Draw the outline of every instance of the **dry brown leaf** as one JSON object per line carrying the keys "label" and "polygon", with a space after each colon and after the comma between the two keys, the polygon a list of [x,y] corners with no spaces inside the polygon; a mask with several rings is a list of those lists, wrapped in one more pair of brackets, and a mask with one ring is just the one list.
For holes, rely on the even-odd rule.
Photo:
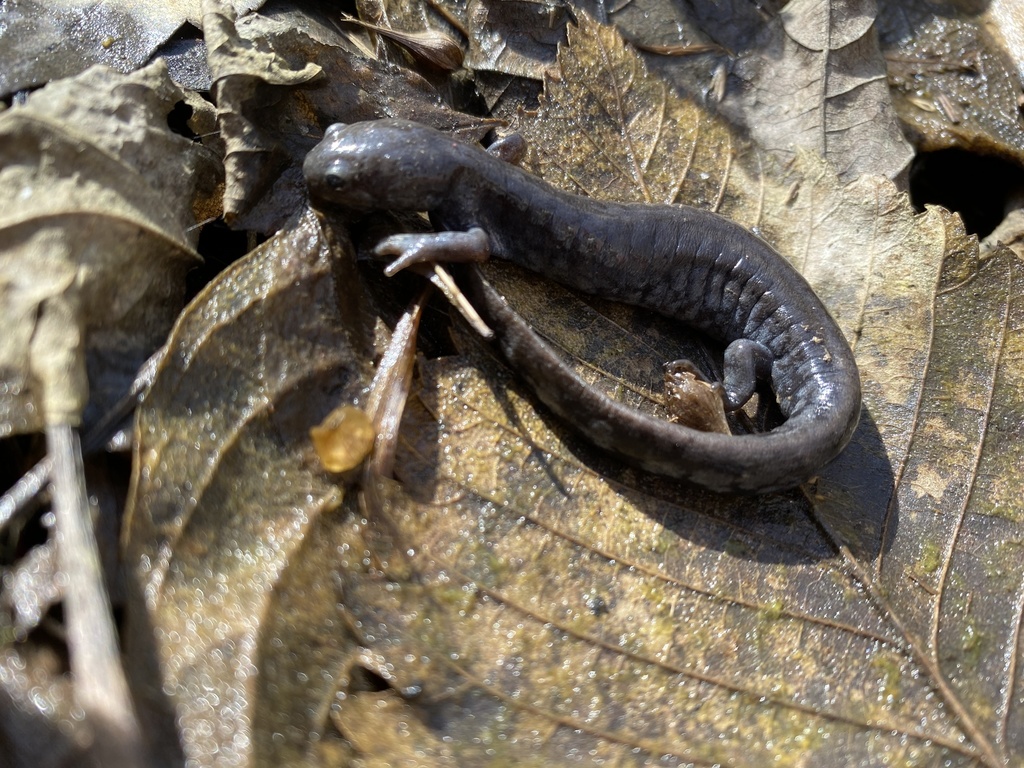
{"label": "dry brown leaf", "polygon": [[540,80],[546,68],[553,62],[556,45],[564,39],[565,24],[571,19],[568,7],[532,0],[470,0],[467,10],[467,27],[469,31],[469,50],[466,57],[466,66],[473,69]]}
{"label": "dry brown leaf", "polygon": [[[283,24],[260,17],[249,17],[240,30],[235,24],[235,18],[214,6],[205,15],[203,24],[220,130],[225,143],[225,171],[224,216],[228,224],[270,232],[278,228],[300,204],[302,193],[294,187],[274,202],[277,209],[270,221],[261,221],[259,216],[243,219],[277,181],[288,164],[287,152],[271,130],[275,123],[253,118],[269,113],[268,104],[283,112],[278,103],[289,91],[274,86],[299,86],[319,76],[322,68],[305,58],[293,65],[291,59],[278,52],[284,45],[269,46],[246,36],[243,30],[267,26],[294,45],[295,34],[288,36]],[[287,135],[281,138],[301,143],[310,139],[301,135],[301,124],[291,127],[297,135]]]}
{"label": "dry brown leaf", "polygon": [[[905,172],[913,153],[901,133],[889,99],[885,70],[874,28],[875,0],[796,0],[787,4],[759,35],[758,46],[737,61],[733,74],[744,86],[735,96],[747,126],[761,148],[784,160],[796,148],[807,150],[828,159],[846,181],[864,174],[881,174],[895,179]],[[732,116],[738,110],[726,100],[722,110]]]}
{"label": "dry brown leaf", "polygon": [[628,52],[617,33],[582,16],[580,27],[570,27],[568,44],[560,49],[557,74],[548,74],[538,120],[525,115],[519,126],[531,149],[528,162],[537,173],[556,186],[581,194],[612,200],[667,203],[687,202],[707,207],[720,207],[724,195],[740,195],[740,190],[727,188],[733,181],[733,168],[743,147],[723,120],[708,113],[694,102],[677,98],[663,80],[649,74],[642,60],[634,52]]}
{"label": "dry brown leaf", "polygon": [[374,24],[343,14],[342,21],[375,33],[379,39],[389,41],[429,68],[431,67],[446,71],[453,71],[462,66],[464,55],[460,46],[453,38],[444,33],[430,29],[407,31]]}
{"label": "dry brown leaf", "polygon": [[[635,0],[610,7],[576,3],[576,16],[588,13],[607,14],[607,21],[648,54],[644,60],[679,94],[709,101],[736,126],[742,126],[764,152],[784,163],[800,148],[827,157],[847,180],[861,173],[877,173],[900,179],[911,158],[911,149],[901,134],[885,81],[885,62],[881,56],[873,26],[875,12],[873,0],[808,0],[770,5],[734,0],[668,4],[654,0]],[[537,57],[542,64],[517,74],[539,78],[566,20],[555,15],[548,26],[539,18],[531,25],[520,22],[516,35],[529,39],[532,29],[540,29],[546,44]],[[514,45],[512,34],[488,31],[483,36],[499,51],[503,44],[517,52],[523,45]],[[658,55],[659,50],[684,51],[690,55]]]}
{"label": "dry brown leaf", "polygon": [[98,67],[71,81],[54,83],[0,117],[0,198],[0,287],[6,332],[0,346],[0,434],[38,430],[43,422],[78,422],[89,396],[98,415],[125,393],[138,367],[161,344],[182,303],[185,270],[195,265],[193,204],[213,187],[215,169],[209,154],[189,140],[168,131],[166,118],[184,94],[166,78],[166,68],[160,63],[126,77]]}

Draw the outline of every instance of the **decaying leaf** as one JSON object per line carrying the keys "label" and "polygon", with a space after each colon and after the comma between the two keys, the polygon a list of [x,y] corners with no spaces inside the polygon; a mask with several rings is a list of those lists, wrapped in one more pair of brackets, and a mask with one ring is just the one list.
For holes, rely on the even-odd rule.
{"label": "decaying leaf", "polygon": [[[198,23],[200,1],[190,0],[146,4],[117,0],[99,3],[64,0],[45,2],[19,0],[0,9],[0,60],[5,63],[0,69],[0,94],[5,95],[62,78],[70,78],[97,64],[127,73],[143,66],[157,48],[188,20]],[[250,9],[262,3],[248,3]]]}
{"label": "decaying leaf", "polygon": [[882,2],[879,21],[881,41],[885,52],[892,99],[907,132],[919,150],[928,151],[956,148],[987,155],[997,154],[1020,166],[1024,165],[1024,127],[1021,122],[1022,72],[1012,59],[1013,28],[1006,28],[1010,36],[1000,35],[999,23],[1006,23],[1009,14],[993,6],[991,13],[978,13],[989,3],[972,8],[969,3],[945,9],[919,0],[898,3]]}
{"label": "decaying leaf", "polygon": [[[873,26],[875,7],[873,0],[806,0],[769,4],[729,0],[680,4],[640,0],[610,8],[608,21],[646,53],[646,63],[678,93],[708,101],[735,126],[741,126],[766,154],[784,163],[801,149],[825,156],[849,180],[862,173],[878,173],[896,179],[904,175],[912,153],[902,135],[886,88],[884,63]],[[687,56],[671,55],[678,51],[689,52]]]}
{"label": "decaying leaf", "polygon": [[428,66],[448,71],[457,70],[462,64],[464,56],[461,48],[455,40],[443,33],[430,30],[410,32],[376,25],[346,15],[341,18],[345,23],[356,25],[373,32],[383,38],[391,41]]}
{"label": "decaying leaf", "polygon": [[708,207],[720,206],[724,195],[739,195],[741,191],[727,186],[746,183],[745,177],[733,182],[743,147],[726,124],[693,101],[677,98],[661,79],[648,73],[641,58],[627,50],[617,32],[583,17],[579,27],[570,27],[568,44],[560,50],[557,74],[551,73],[545,78],[545,93],[537,119],[523,118],[519,127],[530,147],[529,166],[552,184],[580,194],[614,200],[665,203],[687,202]]}
{"label": "decaying leaf", "polygon": [[563,40],[565,25],[572,17],[567,5],[554,5],[533,0],[471,0],[468,5],[467,26],[471,30],[466,66],[472,69],[536,79],[542,79],[545,68],[552,64],[557,44]]}
{"label": "decaying leaf", "polygon": [[885,69],[874,27],[876,8],[874,0],[796,0],[787,4],[766,28],[757,51],[737,62],[736,74],[741,81],[754,84],[740,95],[751,131],[761,147],[784,156],[793,146],[809,150],[827,158],[847,181],[872,172],[896,178],[906,171],[912,152],[901,133],[888,98]]}
{"label": "decaying leaf", "polygon": [[[218,122],[226,145],[225,162],[226,179],[225,200],[225,217],[229,224],[252,227],[255,223],[238,219],[253,207],[278,179],[288,163],[287,153],[271,133],[271,124],[255,119],[251,112],[268,112],[267,105],[281,109],[278,103],[287,91],[276,87],[301,85],[320,75],[322,68],[306,59],[294,64],[277,51],[283,46],[270,47],[254,43],[243,36],[235,26],[234,17],[215,7],[206,14],[203,24],[214,91],[218,107]],[[268,232],[280,226],[303,198],[295,189],[283,199],[282,210],[263,228]],[[263,23],[286,35],[283,25],[258,17],[248,17],[251,25]],[[293,141],[310,140],[300,134],[289,137]],[[295,43],[293,34],[288,41]]]}
{"label": "decaying leaf", "polygon": [[[919,217],[886,179],[867,177],[844,185],[822,161],[801,154],[790,168],[741,185],[729,177],[751,163],[685,166],[699,180],[697,198],[721,199],[721,208],[758,227],[808,274],[855,342],[865,384],[866,420],[850,448],[822,474],[808,507],[796,497],[770,497],[745,503],[694,496],[627,472],[611,484],[589,467],[607,468],[584,446],[554,438],[507,383],[478,380],[482,357],[467,367],[438,365],[438,379],[423,387],[430,414],[399,473],[414,498],[429,492],[441,507],[419,561],[461,581],[478,596],[465,616],[456,690],[478,690],[502,716],[499,743],[522,744],[525,732],[546,732],[553,755],[588,749],[607,756],[637,749],[699,761],[757,765],[778,754],[799,754],[815,763],[874,763],[883,754],[902,762],[973,762],[995,766],[1019,752],[1007,682],[1019,659],[1013,605],[1023,586],[1015,562],[1020,527],[1019,506],[1004,495],[1020,485],[1021,450],[1007,436],[1021,429],[1020,372],[1019,270],[1005,251],[982,263],[956,219],[935,210]],[[600,189],[592,169],[619,165],[622,176],[604,180],[612,192],[638,172],[646,188],[674,188],[643,162],[653,144],[679,142],[630,113],[581,122],[571,135],[587,149],[574,156],[555,127],[538,153],[542,169],[589,192]],[[605,321],[582,300],[556,294],[548,301],[536,281],[521,293],[546,310],[532,316],[542,333],[584,362],[580,374],[594,376],[588,338],[609,350],[643,348],[652,342],[646,327],[630,340],[627,323]],[[592,46],[630,77],[560,78],[598,92],[607,81],[645,88],[638,65],[621,61],[607,32],[583,24],[569,56],[582,60]],[[987,568],[1004,575],[998,585],[974,578],[973,540],[998,540]],[[543,661],[554,658],[566,669],[593,672],[593,689],[572,673],[561,689]],[[991,675],[972,675],[980,627],[993,655]],[[466,721],[445,721],[456,745],[482,738]],[[977,374],[968,380],[942,368],[942,360]],[[964,337],[988,340],[963,359]],[[964,311],[977,323],[965,334],[954,319]],[[994,411],[1003,426],[992,435],[983,418]],[[390,638],[406,621],[397,610],[388,624]],[[932,611],[921,615],[922,598],[931,591]],[[629,105],[629,95],[611,93],[609,102]],[[916,478],[921,466],[939,467],[934,475]],[[625,163],[607,160],[626,144]],[[700,191],[716,187],[741,191],[710,195]],[[977,311],[978,291],[993,306]],[[479,649],[496,647],[495,656],[481,659]],[[567,124],[554,104],[554,126]],[[664,605],[663,636],[655,618]],[[658,102],[668,124],[674,111]],[[980,603],[967,622],[963,610]]]}
{"label": "decaying leaf", "polygon": [[99,414],[125,393],[137,368],[161,343],[182,303],[185,272],[196,263],[193,207],[212,190],[216,167],[204,148],[168,130],[167,117],[184,95],[167,79],[165,67],[159,62],[126,77],[98,67],[71,81],[54,83],[0,116],[0,291],[5,332],[0,340],[0,435],[38,430],[43,423],[78,422],[88,399]]}

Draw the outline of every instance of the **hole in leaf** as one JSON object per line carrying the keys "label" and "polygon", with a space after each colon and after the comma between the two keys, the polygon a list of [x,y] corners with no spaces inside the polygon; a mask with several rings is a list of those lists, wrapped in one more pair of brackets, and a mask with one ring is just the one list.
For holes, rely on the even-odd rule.
{"label": "hole in leaf", "polygon": [[351,669],[350,678],[350,684],[348,689],[350,693],[363,691],[368,692],[379,692],[388,690],[392,687],[385,679],[375,672],[363,666],[355,666]]}
{"label": "hole in leaf", "polygon": [[945,150],[938,152],[919,154],[910,170],[910,193],[913,204],[920,211],[928,204],[938,204],[960,214],[968,231],[982,238],[991,233],[1004,217],[1007,209],[1024,191],[1024,169],[999,158],[975,154],[960,150]]}
{"label": "hole in leaf", "polygon": [[167,121],[169,129],[176,134],[194,140],[198,138],[191,128],[188,123],[192,116],[194,111],[192,107],[184,101],[178,101],[167,116]]}

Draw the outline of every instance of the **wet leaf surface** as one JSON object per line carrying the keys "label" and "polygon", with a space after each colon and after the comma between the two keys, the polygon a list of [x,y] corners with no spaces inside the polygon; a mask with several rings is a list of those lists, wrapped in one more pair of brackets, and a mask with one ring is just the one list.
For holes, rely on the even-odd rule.
{"label": "wet leaf surface", "polygon": [[[283,233],[226,272],[191,304],[172,334],[168,354],[139,419],[135,476],[128,513],[128,556],[136,589],[132,653],[141,658],[151,652],[162,666],[163,683],[150,680],[153,711],[162,711],[160,690],[169,691],[180,719],[184,756],[206,765],[215,753],[239,761],[252,756],[234,742],[263,709],[282,712],[287,698],[264,700],[253,693],[270,675],[266,653],[278,648],[293,658],[295,634],[282,645],[265,635],[265,625],[277,610],[278,583],[292,562],[305,562],[306,540],[323,515],[337,514],[346,493],[320,469],[308,433],[337,403],[357,401],[369,382],[368,362],[354,359],[348,337],[339,322],[338,303],[359,286],[336,283],[329,254],[314,218],[307,213],[295,229]],[[333,609],[336,600],[303,602],[303,608]]]}
{"label": "wet leaf surface", "polygon": [[[320,253],[308,221],[229,274],[178,325],[179,362],[165,369],[140,420],[140,466],[132,533],[141,576],[179,717],[186,723],[185,753],[201,761],[213,753],[275,764],[315,759],[418,760],[465,765],[559,759],[582,752],[617,764],[674,763],[757,765],[784,754],[796,762],[1000,764],[1018,752],[1010,678],[1015,672],[1019,521],[1006,494],[1019,487],[1019,370],[1018,268],[1005,251],[982,262],[955,219],[939,211],[916,216],[887,180],[868,177],[844,184],[824,162],[806,154],[781,170],[733,138],[727,127],[659,89],[613,34],[585,22],[571,36],[540,114],[524,125],[540,173],[589,193],[657,200],[697,200],[758,228],[807,272],[855,342],[865,384],[866,419],[850,448],[804,492],[737,500],[700,492],[619,466],[535,408],[528,393],[477,343],[464,339],[462,356],[426,362],[404,424],[395,472],[402,484],[376,487],[373,509],[357,491],[331,485],[314,465],[307,430],[341,399],[357,400],[368,375],[324,314],[339,298],[294,301],[290,290],[245,288],[252,272],[262,285],[296,286],[295,253]],[[521,293],[534,298],[536,325],[600,386],[651,402],[651,376],[666,358],[666,343],[693,343],[657,321],[559,291],[534,278]],[[260,349],[256,371],[232,366],[197,391],[186,382],[238,348]],[[302,382],[308,361],[330,361],[336,397],[310,396]],[[588,115],[574,143],[558,142],[575,114]],[[205,455],[185,449],[210,432],[217,436]],[[231,323],[218,307],[235,305],[250,296]],[[667,150],[690,163],[667,163],[658,153]],[[982,680],[972,671],[983,657],[990,664]],[[615,94],[607,84],[625,82],[634,90]]]}
{"label": "wet leaf surface", "polygon": [[1014,63],[1012,41],[1010,51],[992,32],[999,17],[994,6],[992,17],[971,10],[970,5],[945,7],[916,2],[880,3],[879,32],[886,58],[893,103],[906,127],[908,135],[922,152],[958,148],[1005,156],[1019,165],[1024,161],[1024,127],[1021,123],[1021,69]]}
{"label": "wet leaf surface", "polygon": [[545,69],[553,63],[557,45],[564,40],[565,25],[573,19],[568,6],[552,6],[531,0],[504,2],[489,0],[474,0],[468,4],[468,22],[477,34],[470,36],[467,65],[474,69],[541,80]]}

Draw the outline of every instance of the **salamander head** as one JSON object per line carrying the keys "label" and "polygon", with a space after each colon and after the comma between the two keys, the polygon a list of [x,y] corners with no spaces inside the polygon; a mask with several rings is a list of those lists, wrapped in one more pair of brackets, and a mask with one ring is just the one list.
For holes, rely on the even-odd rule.
{"label": "salamander head", "polygon": [[359,209],[374,209],[430,211],[441,202],[460,163],[456,157],[463,145],[443,133],[413,122],[398,120],[379,120],[350,124],[335,124],[328,129],[322,141],[307,155],[303,169],[312,200]]}

